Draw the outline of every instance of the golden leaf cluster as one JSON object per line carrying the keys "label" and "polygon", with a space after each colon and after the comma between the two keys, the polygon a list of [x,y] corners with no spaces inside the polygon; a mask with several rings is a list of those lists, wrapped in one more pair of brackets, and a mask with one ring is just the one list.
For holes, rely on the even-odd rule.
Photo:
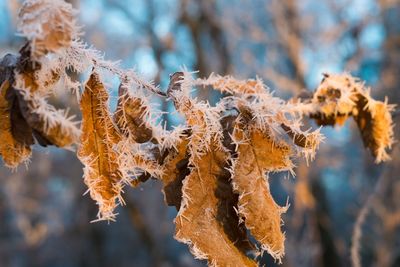
{"label": "golden leaf cluster", "polygon": [[[43,146],[53,145],[69,149],[77,147],[77,155],[84,166],[83,180],[91,197],[99,207],[98,220],[115,220],[117,205],[124,205],[122,194],[125,185],[135,186],[151,178],[161,180],[166,204],[177,208],[175,239],[188,245],[196,258],[207,260],[210,266],[257,266],[260,255],[265,251],[280,262],[285,253],[285,236],[282,230],[282,216],[288,206],[280,206],[272,197],[269,181],[271,172],[286,171],[293,173],[293,158],[313,159],[323,137],[319,130],[302,130],[305,117],[315,119],[319,125],[342,125],[348,117],[354,117],[364,141],[378,162],[389,159],[388,150],[393,142],[392,105],[372,99],[368,91],[361,82],[348,75],[327,75],[309,99],[286,101],[272,95],[261,79],[238,80],[230,76],[213,75],[204,79],[194,79],[189,72],[177,72],[172,75],[166,92],[143,80],[132,70],[123,70],[115,63],[104,60],[99,52],[82,44],[77,38],[78,32],[72,7],[61,0],[26,0],[20,12],[20,32],[29,40],[17,55],[6,55],[0,62],[0,153],[6,165],[13,168],[29,159],[32,145],[36,143]],[[185,119],[185,123],[169,132],[155,122],[159,117],[150,104],[152,94],[160,95],[173,102],[176,109]],[[67,89],[75,89],[79,99],[81,122],[73,121],[65,111],[55,108],[48,99],[53,95],[55,86]],[[101,79],[105,71],[120,79],[119,91],[116,110],[111,111],[109,103],[109,90]],[[225,94],[215,106],[192,97],[192,90],[210,87]],[[78,74],[91,73],[87,82],[72,81],[67,70],[74,70]]]}

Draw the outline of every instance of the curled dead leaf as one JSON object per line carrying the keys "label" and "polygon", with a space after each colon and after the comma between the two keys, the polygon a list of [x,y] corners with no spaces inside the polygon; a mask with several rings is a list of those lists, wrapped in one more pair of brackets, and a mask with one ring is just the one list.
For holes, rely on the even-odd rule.
{"label": "curled dead leaf", "polygon": [[131,138],[138,143],[143,143],[148,141],[152,138],[153,134],[152,129],[147,125],[146,120],[146,116],[149,111],[148,107],[147,107],[139,97],[135,97],[130,94],[124,83],[120,84],[118,93],[119,95],[117,109],[114,115],[114,120],[121,131],[126,137]]}
{"label": "curled dead leaf", "polygon": [[58,110],[53,106],[47,103],[45,99],[36,94],[32,94],[27,90],[17,90],[17,96],[21,112],[29,126],[34,130],[34,134],[41,145],[55,145],[59,147],[67,147],[78,142],[79,140],[80,132],[76,125],[76,122],[72,121],[73,117],[68,117],[66,112],[62,110]]}
{"label": "curled dead leaf", "polygon": [[368,147],[372,154],[376,158],[376,162],[385,161],[390,159],[390,156],[388,155],[386,150],[391,147],[394,138],[392,117],[391,112],[394,107],[384,102],[368,99],[362,95],[358,95],[358,99],[356,103],[357,107],[357,112],[354,112],[353,116],[358,126],[365,146]]}
{"label": "curled dead leaf", "polygon": [[365,146],[368,147],[375,158],[377,163],[391,159],[386,150],[390,149],[394,141],[393,134],[393,126],[391,112],[394,106],[385,102],[374,100],[370,95],[369,89],[365,87],[363,83],[349,75],[345,74],[339,75],[326,75],[315,92],[310,105],[312,111],[308,111],[310,117],[316,120],[319,125],[343,125],[349,117],[353,117],[357,124],[361,134]]}

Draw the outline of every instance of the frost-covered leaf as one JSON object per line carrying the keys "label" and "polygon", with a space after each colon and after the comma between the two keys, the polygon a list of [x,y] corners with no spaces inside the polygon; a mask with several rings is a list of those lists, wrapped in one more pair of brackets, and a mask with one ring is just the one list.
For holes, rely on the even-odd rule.
{"label": "frost-covered leaf", "polygon": [[[20,163],[28,160],[31,154],[30,146],[33,142],[33,140],[26,140],[25,135],[22,135],[22,133],[26,133],[31,128],[27,127],[21,132],[18,131],[18,128],[22,125],[24,121],[22,119],[22,123],[18,119],[14,118],[14,122],[12,122],[11,115],[12,109],[18,108],[13,105],[14,102],[7,101],[6,95],[10,94],[9,91],[13,90],[8,80],[5,81],[0,84],[0,122],[1,120],[0,129],[0,154],[5,162],[6,166],[13,168],[17,167]],[[15,137],[12,133],[13,124],[20,136]],[[32,139],[32,132],[27,134],[28,138]]]}
{"label": "frost-covered leaf", "polygon": [[215,145],[212,145],[208,152],[193,162],[197,166],[192,168],[191,173],[184,179],[182,191],[183,198],[180,210],[175,220],[176,226],[176,233],[175,238],[189,245],[196,258],[203,259],[207,259],[211,266],[257,266],[256,262],[247,257],[245,253],[244,244],[248,244],[245,230],[239,226],[238,220],[236,220],[236,227],[234,227],[236,217],[233,208],[234,200],[224,197],[226,190],[229,195],[230,186],[222,182],[226,177],[224,179],[226,165],[229,158],[227,153],[217,149]]}
{"label": "frost-covered leaf", "polygon": [[289,170],[293,167],[289,158],[290,152],[290,147],[283,143],[278,143],[273,140],[268,132],[258,129],[248,121],[242,121],[236,125],[233,134],[233,140],[236,144],[237,156],[231,169],[232,175],[233,190],[239,194],[238,209],[239,215],[244,219],[246,227],[250,230],[251,234],[260,242],[262,250],[265,250],[275,258],[280,260],[284,254],[284,243],[285,237],[281,230],[281,214],[286,211],[286,207],[280,207],[273,199],[270,191],[267,173],[272,171]]}
{"label": "frost-covered leaf", "polygon": [[19,104],[21,112],[27,122],[32,129],[34,129],[34,133],[38,140],[43,145],[55,145],[59,147],[67,147],[78,142],[79,138],[80,132],[76,125],[77,123],[73,121],[73,117],[68,117],[68,113],[63,110],[58,110],[47,102],[44,96],[39,93],[29,91],[31,87],[27,87],[21,80],[20,76],[16,74],[16,83],[15,85]]}
{"label": "frost-covered leaf", "polygon": [[50,52],[56,52],[63,48],[69,47],[74,39],[78,37],[79,28],[78,28],[74,17],[76,12],[72,7],[72,5],[62,0],[25,0],[19,13],[18,29],[21,34],[27,38],[30,42],[32,57],[35,60]]}
{"label": "frost-covered leaf", "polygon": [[377,162],[385,161],[391,159],[386,150],[390,149],[393,143],[393,126],[391,112],[394,107],[386,102],[374,100],[370,95],[370,89],[365,87],[363,83],[349,75],[345,74],[336,75],[330,74],[325,74],[324,78],[314,94],[311,103],[302,106],[303,112],[316,120],[319,125],[343,125],[348,117],[352,116],[356,121],[362,136],[364,143],[371,151]]}
{"label": "frost-covered leaf", "polygon": [[1,64],[7,66],[8,70],[4,73],[8,73],[6,79],[12,83],[12,87],[8,91],[6,98],[10,104],[10,117],[12,122],[11,129],[13,136],[20,142],[29,145],[33,143],[32,134],[40,144],[45,146],[53,144],[60,147],[67,147],[78,141],[80,132],[72,118],[68,118],[66,112],[59,110],[47,103],[46,99],[49,93],[41,89],[39,85],[47,84],[49,86],[57,81],[57,75],[51,77],[50,80],[44,80],[39,82],[37,72],[40,71],[41,64],[32,62],[28,46],[24,46],[20,51],[20,57],[6,56]]}
{"label": "frost-covered leaf", "polygon": [[78,157],[84,165],[84,182],[88,187],[91,198],[95,200],[99,207],[98,219],[102,219],[113,220],[115,216],[114,211],[118,203],[124,203],[121,196],[123,183],[117,160],[118,155],[113,147],[121,141],[121,137],[112,120],[108,107],[108,94],[97,73],[93,72],[85,86],[85,90],[82,95],[80,104],[82,113],[82,126],[81,145],[78,151]]}
{"label": "frost-covered leaf", "polygon": [[159,177],[161,174],[161,167],[158,162],[160,151],[158,144],[158,136],[154,136],[153,129],[160,130],[151,123],[152,118],[152,114],[147,97],[139,88],[134,92],[131,88],[137,84],[130,78],[126,76],[119,87],[119,96],[116,110],[113,117],[115,123],[121,133],[122,139],[115,148],[118,153],[118,161],[124,182],[137,187],[144,173],[148,177]]}
{"label": "frost-covered leaf", "polygon": [[359,128],[365,146],[369,148],[371,152],[376,159],[376,162],[385,161],[391,159],[387,152],[387,149],[390,149],[394,138],[392,117],[391,112],[394,106],[389,105],[385,102],[377,101],[365,97],[361,95],[358,95],[357,106],[357,112],[353,112],[353,116]]}
{"label": "frost-covered leaf", "polygon": [[139,143],[143,143],[149,141],[153,137],[153,133],[152,129],[148,125],[146,120],[149,112],[149,109],[141,98],[133,96],[129,91],[126,83],[122,83],[119,87],[119,96],[118,100],[117,109],[114,115],[114,120],[121,131],[127,138],[132,138],[135,142]]}

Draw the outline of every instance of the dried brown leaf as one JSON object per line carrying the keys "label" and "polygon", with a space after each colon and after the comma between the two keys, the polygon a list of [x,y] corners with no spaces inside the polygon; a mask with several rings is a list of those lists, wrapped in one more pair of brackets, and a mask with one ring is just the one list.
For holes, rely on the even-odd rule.
{"label": "dried brown leaf", "polygon": [[239,215],[245,219],[245,224],[252,234],[261,244],[261,248],[265,250],[275,258],[280,260],[284,254],[284,243],[285,237],[281,230],[281,214],[286,211],[286,207],[281,207],[273,201],[268,182],[265,173],[271,171],[286,170],[291,168],[291,163],[289,159],[290,149],[287,145],[274,142],[268,134],[250,126],[243,125],[240,123],[236,125],[233,135],[233,139],[237,144],[237,159],[235,159],[232,169],[232,182],[234,190],[239,194],[238,209]]}
{"label": "dried brown leaf", "polygon": [[235,217],[231,217],[234,203],[228,198],[224,198],[222,193],[232,189],[221,183],[219,177],[224,176],[226,164],[229,158],[227,153],[217,149],[214,145],[206,154],[195,160],[196,165],[188,176],[183,180],[183,200],[181,208],[175,221],[176,225],[176,239],[189,245],[193,254],[200,259],[207,259],[211,266],[257,266],[256,262],[246,256],[244,252],[243,247],[247,240],[245,231],[239,227],[238,220],[235,228],[233,224]]}
{"label": "dried brown leaf", "polygon": [[305,107],[312,107],[307,112],[311,118],[315,119],[319,125],[343,125],[349,116],[353,116],[361,133],[365,146],[369,148],[377,162],[385,161],[391,159],[386,150],[390,149],[394,141],[393,136],[393,126],[391,112],[394,106],[380,101],[374,100],[370,95],[370,90],[361,82],[357,79],[347,74],[333,75],[325,74],[321,83],[315,92],[310,105],[305,105]]}
{"label": "dried brown leaf", "polygon": [[121,196],[122,188],[121,175],[117,161],[118,154],[112,147],[121,141],[121,137],[113,123],[108,108],[108,94],[97,73],[93,72],[90,77],[89,81],[86,83],[85,90],[81,97],[82,125],[81,145],[78,151],[78,157],[85,166],[84,171],[84,183],[88,186],[91,198],[95,200],[99,207],[98,219],[114,219],[115,215],[113,212],[118,202],[122,202]]}
{"label": "dried brown leaf", "polygon": [[30,57],[30,48],[27,43],[20,51],[21,56],[19,57],[15,67],[16,71],[14,78],[14,82],[15,94],[9,97],[17,100],[15,105],[18,105],[22,115],[27,123],[33,130],[33,134],[39,143],[44,146],[51,145],[55,145],[59,147],[67,147],[75,143],[79,140],[80,130],[76,127],[76,123],[71,120],[63,110],[57,110],[45,100],[50,92],[46,92],[46,88],[58,81],[60,73],[52,72],[48,80],[40,81],[40,87],[37,73],[42,69],[40,63],[32,61]]}
{"label": "dried brown leaf", "polygon": [[139,143],[143,143],[148,141],[152,138],[153,134],[152,130],[147,124],[145,120],[149,110],[147,106],[145,106],[141,98],[132,96],[128,91],[128,90],[123,83],[119,87],[119,97],[116,111],[114,115],[114,120],[121,131],[126,137],[132,138],[135,142]]}
{"label": "dried brown leaf", "polygon": [[[30,146],[31,142],[22,136],[16,136],[19,138],[15,138],[12,133],[13,123],[15,128],[19,129],[18,128],[20,121],[14,118],[14,122],[12,119],[12,110],[19,107],[13,106],[13,102],[8,101],[7,97],[5,96],[9,95],[11,90],[13,90],[8,80],[1,83],[0,90],[0,122],[1,120],[0,129],[0,154],[3,158],[3,160],[8,167],[14,168],[22,162],[28,160],[31,154],[31,150]],[[23,132],[25,132],[31,128],[27,127]],[[31,131],[29,135],[32,139],[32,135]]]}
{"label": "dried brown leaf", "polygon": [[188,149],[189,140],[185,137],[177,146],[176,150],[172,147],[164,161],[163,168],[163,173],[161,179],[163,182],[163,190],[165,202],[170,206],[175,206],[178,211],[181,205],[182,195],[182,183],[184,178],[188,175],[190,171],[188,167],[189,160]]}
{"label": "dried brown leaf", "polygon": [[51,144],[60,147],[67,147],[78,142],[79,138],[80,132],[76,125],[77,124],[70,119],[64,111],[55,109],[56,108],[49,104],[39,95],[33,94],[28,90],[21,89],[16,91],[21,112],[29,126],[33,129],[35,136],[42,145],[47,145]]}
{"label": "dried brown leaf", "polygon": [[392,107],[386,103],[369,99],[369,100],[364,96],[358,94],[357,107],[357,112],[354,112],[353,116],[358,126],[365,146],[368,147],[371,152],[376,159],[377,162],[388,160],[390,158],[386,151],[386,148],[390,148],[393,141],[393,124],[390,110],[391,112]]}
{"label": "dried brown leaf", "polygon": [[18,15],[19,19],[18,27],[20,32],[30,40],[32,49],[32,54],[33,58],[38,58],[50,52],[57,52],[58,50],[69,46],[76,35],[76,28],[74,16],[74,11],[69,3],[58,0],[33,0],[29,1],[24,1],[24,2]]}

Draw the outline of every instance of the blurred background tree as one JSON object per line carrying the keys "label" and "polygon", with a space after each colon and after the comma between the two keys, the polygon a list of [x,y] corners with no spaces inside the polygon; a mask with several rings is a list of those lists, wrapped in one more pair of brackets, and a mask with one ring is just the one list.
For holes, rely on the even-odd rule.
{"label": "blurred background tree", "polygon": [[[223,75],[230,74],[240,78],[261,77],[279,97],[288,99],[302,90],[313,90],[320,81],[323,72],[339,72],[348,71],[366,81],[367,85],[372,87],[372,95],[381,100],[387,95],[392,103],[400,103],[400,0],[323,0],[319,1],[271,0],[244,1],[240,0],[70,0],[80,12],[80,20],[84,27],[86,41],[105,53],[108,59],[121,60],[124,67],[134,67],[146,78],[165,88],[169,80],[169,75],[184,66],[190,70],[199,70],[199,76],[207,76],[213,72]],[[128,207],[121,209],[116,223],[88,223],[96,217],[97,207],[85,193],[80,164],[73,153],[55,148],[45,150],[37,147],[27,171],[23,166],[13,172],[4,167],[0,168],[0,266],[205,266],[205,262],[194,260],[187,247],[173,239],[175,209],[164,205],[159,181],[150,181],[136,189],[128,189],[125,195]],[[400,193],[400,151],[396,144],[393,150],[391,162],[375,166],[369,152],[364,149],[355,124],[351,120],[341,129],[326,127],[321,131],[329,138],[321,147],[314,162],[307,166],[305,162],[297,162],[297,178],[283,179],[282,175],[271,176],[272,192],[282,206],[289,196],[291,207],[284,216],[286,236],[286,255],[282,266],[350,266],[353,229],[359,213],[363,206],[368,203],[365,221],[358,219],[362,231],[360,255],[362,266],[400,266],[400,201],[396,198]],[[16,21],[20,2],[16,0],[0,0],[0,56],[17,51],[24,40],[15,35]],[[198,97],[215,103],[219,96],[216,92],[203,90]],[[164,117],[169,126],[179,124],[182,118],[173,113]],[[172,111],[173,106],[155,98],[154,102],[161,110]],[[117,94],[117,81],[109,80],[113,97]],[[262,261],[271,267],[275,264],[266,254]],[[63,95],[62,101],[73,99],[73,95]],[[399,139],[398,127],[394,138]]]}

